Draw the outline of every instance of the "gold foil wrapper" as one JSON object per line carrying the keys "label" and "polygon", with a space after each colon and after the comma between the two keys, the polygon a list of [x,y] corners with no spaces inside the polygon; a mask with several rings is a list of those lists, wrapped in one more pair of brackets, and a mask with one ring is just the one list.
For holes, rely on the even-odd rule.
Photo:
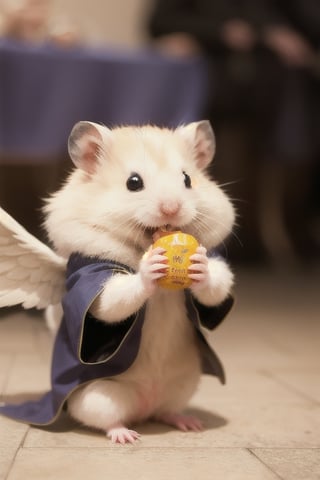
{"label": "gold foil wrapper", "polygon": [[196,239],[191,235],[179,231],[166,234],[160,238],[154,243],[153,247],[163,247],[166,251],[165,255],[168,257],[167,272],[165,276],[158,280],[158,284],[162,287],[173,290],[176,290],[188,288],[191,284],[192,280],[188,278],[188,268],[191,264],[190,258],[196,251],[199,245]]}

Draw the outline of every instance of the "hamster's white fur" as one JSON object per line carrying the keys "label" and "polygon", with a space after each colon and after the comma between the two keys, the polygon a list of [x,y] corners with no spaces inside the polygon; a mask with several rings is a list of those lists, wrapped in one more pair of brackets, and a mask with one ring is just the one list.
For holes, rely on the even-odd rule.
{"label": "hamster's white fur", "polygon": [[[49,237],[58,253],[66,257],[76,251],[85,255],[111,259],[132,267],[137,273],[125,275],[117,274],[106,284],[102,293],[89,309],[95,316],[105,322],[118,322],[131,315],[146,303],[146,313],[140,352],[132,367],[116,378],[98,380],[76,390],[68,400],[68,408],[71,415],[86,425],[105,430],[114,441],[126,442],[135,440],[137,433],[127,429],[127,425],[153,416],[184,430],[200,428],[200,423],[194,418],[184,417],[180,414],[197,387],[201,372],[200,359],[193,328],[186,314],[183,291],[171,292],[157,286],[156,280],[162,275],[159,265],[163,267],[163,250],[150,250],[153,240],[152,236],[157,229],[166,225],[194,235],[202,246],[195,261],[197,266],[191,291],[196,298],[205,305],[218,305],[230,294],[234,276],[222,258],[207,259],[206,252],[220,244],[231,231],[234,220],[234,210],[225,193],[206,174],[205,170],[214,155],[214,135],[208,122],[195,123],[173,130],[156,128],[151,126],[118,128],[113,130],[87,122],[81,122],[74,127],[69,140],[69,151],[72,159],[77,166],[63,187],[48,200],[45,210],[47,215],[45,224]],[[141,188],[133,189],[127,181],[134,175]]]}

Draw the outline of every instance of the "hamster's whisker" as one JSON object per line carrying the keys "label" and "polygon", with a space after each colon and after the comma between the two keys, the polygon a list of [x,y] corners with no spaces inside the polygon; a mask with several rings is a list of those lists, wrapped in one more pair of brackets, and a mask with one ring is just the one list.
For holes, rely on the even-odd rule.
{"label": "hamster's whisker", "polygon": [[[208,219],[212,217],[212,216],[203,212],[198,212],[196,219],[197,227],[197,229],[201,231],[201,233],[209,233],[210,231],[210,227],[208,227],[208,223],[205,221]],[[233,231],[229,233],[237,240],[241,247],[243,247],[243,245],[240,239],[237,234]],[[215,219],[216,223],[221,226],[225,227],[225,224],[220,220]],[[222,243],[226,249],[226,247],[225,242],[222,236],[219,239],[219,243]]]}
{"label": "hamster's whisker", "polygon": [[[206,233],[210,233],[211,230],[205,222],[205,221],[208,216],[208,215],[203,214],[202,216],[205,217],[202,219],[197,217],[198,222],[197,224],[197,228],[198,232],[200,229],[200,235]],[[217,241],[217,245],[221,245],[226,253],[227,253],[227,246],[222,236],[219,236]],[[221,224],[221,222],[216,222],[219,224]]]}
{"label": "hamster's whisker", "polygon": [[141,239],[141,235],[144,235],[145,232],[147,227],[145,225],[138,221],[134,219],[130,219],[126,224],[127,230],[127,239],[131,244],[132,242],[135,247],[139,247],[140,250],[141,248],[141,244],[139,240]]}
{"label": "hamster's whisker", "polygon": [[130,235],[123,237],[123,232],[124,228],[128,231],[128,227],[130,227],[129,234],[130,230],[134,230],[134,225],[131,226],[126,216],[122,212],[117,212],[117,214],[112,213],[108,214],[109,213],[105,214],[101,220],[100,225],[112,225],[112,229],[108,228],[105,228],[106,233],[108,233],[114,236],[118,236],[121,241],[121,245],[130,245],[131,241]]}
{"label": "hamster's whisker", "polygon": [[241,240],[240,241],[240,237],[233,231],[230,232],[230,233],[232,237],[234,237],[242,248],[244,247],[244,246]]}
{"label": "hamster's whisker", "polygon": [[[231,236],[234,237],[241,247],[243,247],[243,243],[241,241],[239,237],[234,231],[235,230],[231,230],[230,233]],[[224,227],[226,225],[221,221],[216,220],[216,223],[219,225]],[[225,242],[222,238],[220,239],[222,244],[225,245]],[[235,225],[237,226],[236,222]]]}
{"label": "hamster's whisker", "polygon": [[240,183],[243,180],[239,179],[236,179],[238,180],[235,180],[223,183],[222,184],[218,183],[219,188],[224,189],[224,187],[225,187],[236,184]]}
{"label": "hamster's whisker", "polygon": [[[125,215],[123,212],[113,212],[109,214],[109,216],[107,212],[100,223],[103,224],[112,224],[112,230],[109,230],[109,233],[115,235],[119,235],[119,240],[121,237],[121,246],[129,246],[133,244],[141,250],[141,245],[139,240],[141,240],[141,235],[145,235],[144,234],[147,228],[144,224],[136,220],[133,216],[128,220],[128,215],[126,211]],[[126,233],[124,237],[123,233],[124,229]]]}

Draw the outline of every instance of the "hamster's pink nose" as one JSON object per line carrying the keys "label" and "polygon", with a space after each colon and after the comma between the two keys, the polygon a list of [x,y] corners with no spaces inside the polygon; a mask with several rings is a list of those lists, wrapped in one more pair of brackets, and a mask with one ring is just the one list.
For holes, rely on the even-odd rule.
{"label": "hamster's pink nose", "polygon": [[159,208],[161,213],[167,216],[172,216],[176,215],[179,211],[181,207],[181,203],[177,201],[173,201],[169,202],[163,202],[161,203]]}

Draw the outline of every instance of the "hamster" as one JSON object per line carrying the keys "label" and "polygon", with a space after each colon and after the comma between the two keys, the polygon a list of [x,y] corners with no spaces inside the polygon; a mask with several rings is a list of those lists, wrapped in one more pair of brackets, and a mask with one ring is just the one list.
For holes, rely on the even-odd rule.
{"label": "hamster", "polygon": [[205,172],[215,152],[215,138],[209,122],[203,121],[179,127],[174,130],[150,126],[109,128],[89,122],[81,122],[75,125],[69,139],[69,154],[76,167],[60,190],[47,200],[45,226],[50,240],[59,254],[67,258],[75,251],[85,256],[111,260],[130,267],[133,273],[116,273],[103,287],[102,291],[90,306],[90,313],[100,321],[112,324],[119,323],[145,306],[145,315],[140,348],[134,363],[124,372],[110,378],[97,379],[81,386],[71,393],[67,403],[70,415],[83,424],[104,431],[113,442],[133,442],[140,436],[131,426],[147,419],[152,418],[183,430],[199,431],[203,428],[200,420],[182,413],[198,385],[201,373],[201,361],[195,331],[187,315],[183,291],[169,291],[158,286],[157,280],[165,274],[166,255],[164,249],[152,247],[156,233],[165,226],[193,235],[201,245],[193,257],[189,276],[193,281],[190,290],[193,297],[202,304],[208,306],[220,305],[230,294],[233,283],[233,274],[225,261],[219,257],[208,257],[207,252],[218,246],[232,230],[235,216],[234,209],[226,194]]}

